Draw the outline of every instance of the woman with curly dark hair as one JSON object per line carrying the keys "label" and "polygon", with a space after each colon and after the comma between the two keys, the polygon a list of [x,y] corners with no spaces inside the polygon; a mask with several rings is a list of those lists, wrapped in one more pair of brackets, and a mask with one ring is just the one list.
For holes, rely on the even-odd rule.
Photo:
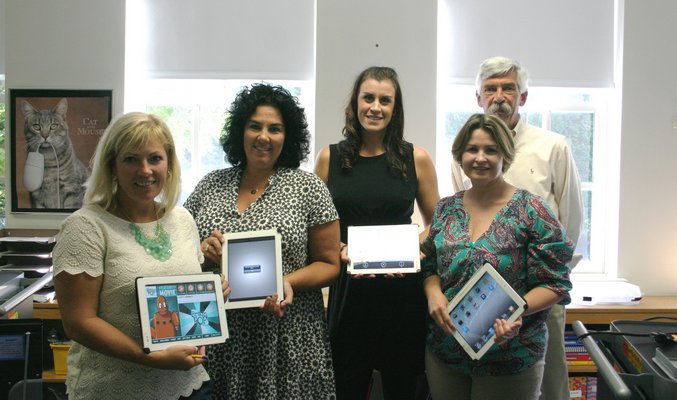
{"label": "woman with curly dark hair", "polygon": [[368,390],[373,369],[380,371],[385,399],[414,399],[418,382],[423,382],[425,325],[427,311],[419,274],[402,274],[387,276],[350,277],[346,272],[347,254],[347,226],[355,225],[409,224],[417,201],[426,229],[421,236],[422,241],[431,222],[434,205],[439,198],[436,174],[432,160],[424,149],[413,145],[403,139],[404,117],[402,93],[396,71],[387,67],[369,67],[356,78],[350,100],[345,110],[344,140],[322,150],[318,157],[315,171],[327,185],[339,214],[341,229],[341,269],[339,278],[330,288],[328,315],[338,399],[364,399]]}
{"label": "woman with curly dark hair", "polygon": [[335,280],[339,271],[339,227],[338,216],[326,186],[316,175],[297,169],[308,154],[310,138],[304,113],[297,100],[285,88],[264,84],[256,84],[240,92],[229,109],[222,140],[224,153],[233,167],[208,173],[198,184],[185,203],[197,223],[204,255],[212,264],[219,265],[221,261],[223,232],[239,232],[275,228],[281,233],[284,280],[284,301],[271,294],[261,308],[228,309],[228,318],[230,337],[224,345],[210,346],[207,351],[210,358],[208,369],[217,399],[335,399],[334,378],[321,289]]}

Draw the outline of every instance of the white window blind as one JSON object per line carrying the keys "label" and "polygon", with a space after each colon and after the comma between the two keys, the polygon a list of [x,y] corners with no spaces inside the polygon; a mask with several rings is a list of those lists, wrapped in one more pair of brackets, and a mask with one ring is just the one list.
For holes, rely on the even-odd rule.
{"label": "white window blind", "polygon": [[439,6],[440,18],[448,18],[447,32],[441,32],[441,49],[448,49],[439,53],[442,71],[450,83],[473,84],[480,61],[490,57],[499,55],[518,59],[528,70],[535,86],[579,87],[609,87],[613,86],[614,12],[614,0],[570,0],[566,1],[536,0],[507,1],[503,0],[440,0]]}
{"label": "white window blind", "polygon": [[147,76],[155,78],[285,79],[294,80],[312,79],[314,75],[315,11],[315,0],[258,0],[236,1],[214,0],[146,0],[138,11],[144,14],[140,21],[145,21],[146,33],[139,39],[143,41]]}

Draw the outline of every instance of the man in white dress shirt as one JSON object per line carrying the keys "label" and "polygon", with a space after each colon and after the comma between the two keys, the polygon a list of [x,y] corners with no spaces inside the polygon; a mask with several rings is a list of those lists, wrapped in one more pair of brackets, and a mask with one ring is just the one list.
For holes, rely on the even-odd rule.
{"label": "man in white dress shirt", "polygon": [[[568,142],[564,136],[529,124],[520,119],[519,107],[525,105],[528,94],[528,72],[515,60],[502,57],[494,57],[486,60],[480,65],[476,81],[476,94],[478,105],[483,108],[485,113],[495,115],[501,118],[513,132],[515,141],[515,159],[504,176],[505,180],[516,187],[527,190],[544,198],[560,220],[572,242],[577,243],[583,219],[583,207],[579,175]],[[564,327],[565,315],[563,306],[554,305],[547,322],[549,337],[544,375],[541,391],[541,400],[569,400],[568,377],[564,347]],[[452,184],[455,192],[469,188],[472,184],[455,161],[452,165]],[[570,267],[575,266],[575,260]]]}

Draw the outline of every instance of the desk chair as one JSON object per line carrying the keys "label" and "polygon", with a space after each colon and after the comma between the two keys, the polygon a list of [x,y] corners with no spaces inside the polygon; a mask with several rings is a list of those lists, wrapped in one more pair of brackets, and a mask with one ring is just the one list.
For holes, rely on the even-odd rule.
{"label": "desk chair", "polygon": [[7,400],[43,400],[42,391],[42,379],[27,379],[19,381],[12,386],[9,391]]}

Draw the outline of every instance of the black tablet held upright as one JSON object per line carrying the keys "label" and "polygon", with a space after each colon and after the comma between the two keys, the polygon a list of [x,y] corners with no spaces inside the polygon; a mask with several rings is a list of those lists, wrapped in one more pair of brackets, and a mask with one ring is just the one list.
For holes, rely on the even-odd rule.
{"label": "black tablet held upright", "polygon": [[473,360],[478,360],[491,348],[494,343],[495,332],[493,328],[496,319],[504,319],[511,323],[518,319],[526,309],[526,302],[490,264],[486,263],[479,269],[474,274],[447,306],[447,311],[455,328],[454,336],[459,343]]}

